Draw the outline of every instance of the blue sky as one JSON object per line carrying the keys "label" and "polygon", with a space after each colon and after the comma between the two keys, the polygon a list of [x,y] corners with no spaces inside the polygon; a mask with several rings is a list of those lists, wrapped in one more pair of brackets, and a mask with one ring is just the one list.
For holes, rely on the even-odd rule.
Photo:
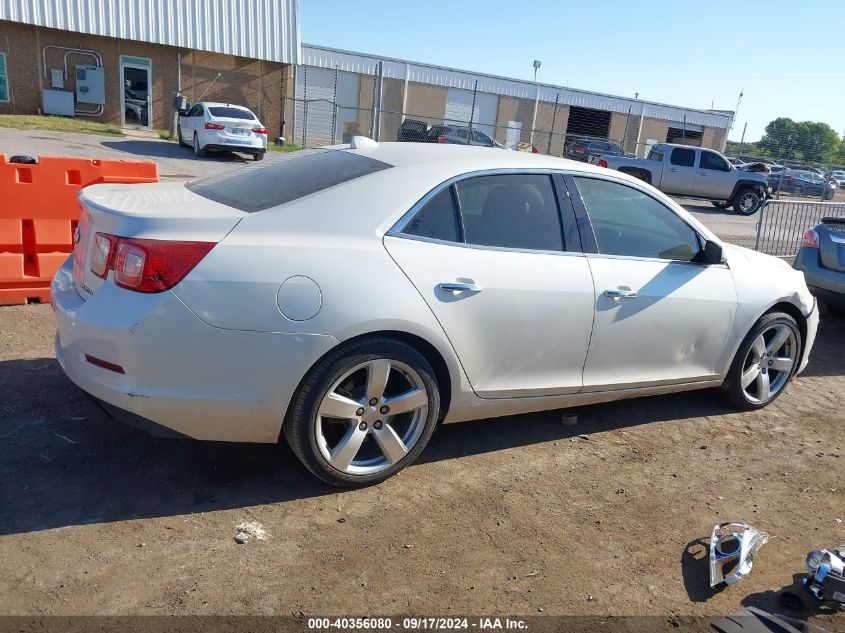
{"label": "blue sky", "polygon": [[845,0],[733,0],[638,0],[522,1],[483,0],[301,0],[301,35],[304,42],[531,80],[533,59],[542,60],[538,81],[633,97],[636,91],[642,99],[700,108],[735,109],[741,88],[744,92],[731,138],[738,140],[747,121],[746,140],[757,140],[768,122],[778,116],[829,123],[841,136],[845,131]]}

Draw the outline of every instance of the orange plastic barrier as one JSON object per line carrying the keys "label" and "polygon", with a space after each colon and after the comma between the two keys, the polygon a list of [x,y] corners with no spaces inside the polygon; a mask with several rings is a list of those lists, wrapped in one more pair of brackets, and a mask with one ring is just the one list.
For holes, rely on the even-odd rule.
{"label": "orange plastic barrier", "polygon": [[73,248],[73,232],[79,220],[80,210],[77,194],[82,187],[98,183],[146,183],[159,181],[157,164],[150,161],[127,161],[45,156],[38,158],[37,164],[8,163],[5,155],[0,154],[0,306],[50,300],[50,281]]}

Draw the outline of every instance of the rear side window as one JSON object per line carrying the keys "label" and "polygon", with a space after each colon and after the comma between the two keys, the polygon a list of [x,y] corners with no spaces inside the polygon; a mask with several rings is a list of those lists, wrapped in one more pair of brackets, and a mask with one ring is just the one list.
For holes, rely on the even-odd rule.
{"label": "rear side window", "polygon": [[238,108],[226,107],[208,107],[209,111],[212,116],[220,118],[230,118],[246,120],[256,120],[255,115],[249,111]]}
{"label": "rear side window", "polygon": [[460,181],[456,185],[466,244],[532,250],[564,251],[560,216],[550,176],[529,174],[481,176]]}
{"label": "rear side window", "polygon": [[662,162],[664,159],[664,154],[662,150],[656,149],[652,149],[648,157],[649,161],[650,160]]}
{"label": "rear side window", "polygon": [[301,151],[295,153],[270,155],[260,164],[186,183],[189,190],[203,197],[250,213],[281,205],[329,188],[392,167],[387,163],[343,150],[318,149]]}
{"label": "rear side window", "polygon": [[460,233],[456,206],[455,205],[453,187],[447,187],[437,194],[419,211],[403,230],[404,234],[454,242],[460,242]]}
{"label": "rear side window", "polygon": [[674,148],[671,153],[670,161],[672,165],[690,167],[694,167],[695,157],[695,151],[691,149],[679,148]]}

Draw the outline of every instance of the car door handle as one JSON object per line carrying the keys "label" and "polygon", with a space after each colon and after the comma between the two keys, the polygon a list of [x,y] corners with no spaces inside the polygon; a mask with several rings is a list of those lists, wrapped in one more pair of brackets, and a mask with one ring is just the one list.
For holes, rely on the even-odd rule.
{"label": "car door handle", "polygon": [[637,292],[629,289],[609,289],[604,291],[605,296],[614,300],[637,298],[638,294]]}
{"label": "car door handle", "polygon": [[675,173],[673,172],[677,172],[677,169],[675,168],[670,168],[669,171]]}
{"label": "car door handle", "polygon": [[438,284],[438,288],[442,291],[455,293],[460,292],[478,293],[482,291],[482,287],[473,283],[461,282],[442,282]]}

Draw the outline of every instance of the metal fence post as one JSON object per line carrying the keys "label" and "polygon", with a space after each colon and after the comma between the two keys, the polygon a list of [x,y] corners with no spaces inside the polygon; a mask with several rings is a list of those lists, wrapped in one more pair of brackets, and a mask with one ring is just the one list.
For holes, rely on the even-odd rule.
{"label": "metal fence post", "polygon": [[374,99],[374,107],[377,111],[375,119],[375,126],[373,139],[377,141],[380,140],[381,108],[383,92],[383,61],[379,61],[377,67],[376,89]]}
{"label": "metal fence post", "polygon": [[[472,129],[473,125],[475,108],[477,95],[477,90],[478,82],[476,79],[474,86],[473,93],[473,97],[470,115],[469,126],[470,136],[472,133]],[[467,139],[467,144],[471,144],[471,141],[468,134]]]}
{"label": "metal fence post", "polygon": [[307,88],[307,66],[303,66],[303,121],[302,144],[302,149],[306,148],[307,142],[308,111]]}
{"label": "metal fence post", "polygon": [[332,144],[334,145],[336,141],[336,134],[337,112],[337,96],[338,74],[338,69],[336,65],[335,69],[334,78],[333,100],[332,103]]}
{"label": "metal fence post", "polygon": [[560,93],[557,93],[554,105],[552,121],[551,126],[547,148],[547,154],[551,156],[551,148],[554,131],[555,127],[557,110],[558,110],[559,100]]}

